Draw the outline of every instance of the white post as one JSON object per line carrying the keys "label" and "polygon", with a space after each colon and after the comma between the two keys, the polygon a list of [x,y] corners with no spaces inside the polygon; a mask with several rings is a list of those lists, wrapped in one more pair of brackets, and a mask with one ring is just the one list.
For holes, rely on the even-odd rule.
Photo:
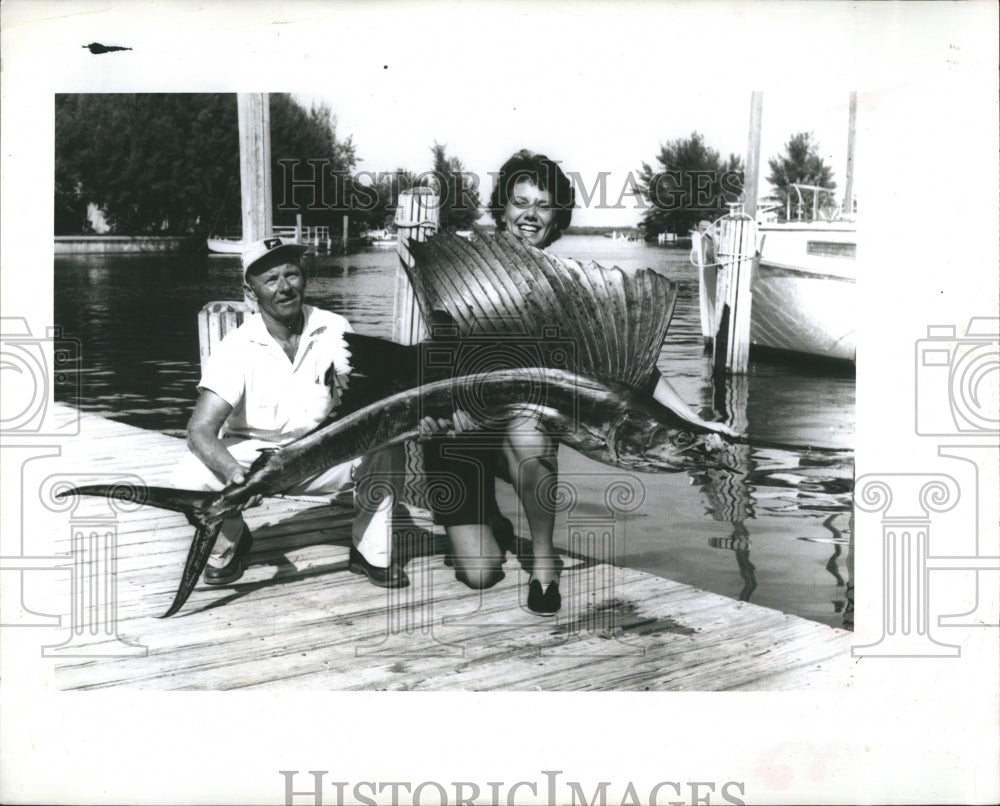
{"label": "white post", "polygon": [[746,166],[744,178],[745,211],[751,218],[755,218],[756,214],[757,199],[759,192],[760,147],[763,92],[756,91],[752,93]]}
{"label": "white post", "polygon": [[724,368],[727,373],[738,374],[747,373],[749,358],[752,300],[751,283],[758,259],[756,227],[752,219],[740,213],[735,213],[720,220],[721,243],[717,253],[721,265],[717,290],[716,310],[718,317],[717,330],[714,337],[714,364],[716,371]]}
{"label": "white post", "polygon": [[422,242],[437,229],[439,218],[439,197],[429,188],[419,187],[400,193],[395,220],[398,233],[397,249],[400,263],[397,267],[393,327],[393,340],[403,344],[413,344],[421,340],[426,334],[417,303],[405,269],[413,265],[413,258],[409,249],[410,242]]}
{"label": "white post", "polygon": [[763,92],[752,92],[747,156],[744,180],[745,212],[736,210],[721,220],[721,248],[717,251],[721,266],[716,306],[718,322],[714,343],[716,372],[724,366],[726,372],[734,374],[747,373],[749,360],[752,298],[751,285],[757,261],[757,233],[754,218],[757,203],[760,156],[760,142]]}
{"label": "white post", "polygon": [[[243,243],[249,243],[269,237],[273,231],[272,197],[270,156],[269,97],[267,93],[238,93],[237,97],[242,209]],[[246,316],[255,311],[256,307],[245,295],[243,301],[220,301],[207,303],[198,314],[199,348],[202,367],[212,351],[227,333],[237,328]]]}
{"label": "white post", "polygon": [[237,94],[240,153],[243,236],[244,242],[251,242],[270,237],[273,227],[271,196],[271,157],[269,123],[269,96],[265,93],[241,93]]}

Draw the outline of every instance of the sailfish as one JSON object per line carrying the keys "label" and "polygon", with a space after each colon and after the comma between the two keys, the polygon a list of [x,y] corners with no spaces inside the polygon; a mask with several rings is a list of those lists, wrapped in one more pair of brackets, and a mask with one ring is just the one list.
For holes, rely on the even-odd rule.
{"label": "sailfish", "polygon": [[491,236],[477,231],[472,239],[442,233],[411,247],[416,264],[407,271],[422,315],[431,328],[431,340],[410,347],[356,334],[346,334],[353,370],[336,419],[282,448],[262,452],[246,473],[244,481],[214,494],[157,487],[80,486],[63,494],[115,496],[182,513],[196,529],[178,589],[164,618],[181,609],[205,566],[224,518],[258,495],[274,495],[333,466],[373,451],[415,438],[422,417],[448,418],[460,408],[480,422],[500,423],[518,416],[531,415],[559,442],[599,462],[632,471],[673,472],[703,468],[727,440],[746,441],[723,428],[658,403],[649,390],[676,300],[677,285],[649,268],[633,272],[562,259],[525,244],[505,232]]}

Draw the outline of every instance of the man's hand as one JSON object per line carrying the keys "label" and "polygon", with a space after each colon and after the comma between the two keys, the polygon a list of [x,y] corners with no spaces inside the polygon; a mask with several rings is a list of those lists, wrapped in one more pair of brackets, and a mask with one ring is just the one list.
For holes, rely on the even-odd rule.
{"label": "man's hand", "polygon": [[451,420],[442,418],[436,419],[430,416],[424,417],[418,424],[418,439],[426,440],[436,436],[451,436],[477,430],[476,422],[464,410],[455,410]]}
{"label": "man's hand", "polygon": [[[238,468],[227,476],[227,485],[241,485],[245,483],[245,476],[242,468]],[[255,495],[240,507],[241,511],[258,506],[262,503],[263,495]]]}

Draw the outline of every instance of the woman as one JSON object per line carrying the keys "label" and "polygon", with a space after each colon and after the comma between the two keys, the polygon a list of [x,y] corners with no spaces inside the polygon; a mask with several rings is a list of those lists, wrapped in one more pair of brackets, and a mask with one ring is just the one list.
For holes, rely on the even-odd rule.
{"label": "woman", "polygon": [[[443,507],[435,512],[436,518],[447,530],[457,579],[476,589],[491,587],[505,577],[501,567],[507,550],[514,546],[511,524],[499,514],[495,499],[495,476],[500,475],[513,483],[525,512],[532,537],[532,556],[527,607],[539,615],[553,615],[562,605],[557,583],[562,563],[553,546],[554,510],[544,504],[546,493],[557,480],[557,444],[539,428],[533,419],[519,419],[500,428],[477,428],[466,413],[456,411],[452,425],[455,437],[430,439],[424,447],[426,472],[459,482],[454,499],[457,507],[446,512]],[[524,149],[511,157],[500,169],[489,206],[499,231],[507,230],[526,243],[542,249],[558,239],[571,220],[575,197],[570,181],[554,161]],[[421,427],[425,437],[440,431],[448,423],[427,421]],[[484,349],[503,349],[501,344]]]}
{"label": "woman", "polygon": [[[490,588],[504,577],[501,565],[512,538],[509,522],[500,515],[495,500],[495,477],[499,474],[514,485],[525,513],[532,536],[531,572],[527,605],[538,615],[554,615],[560,608],[559,578],[562,562],[553,545],[555,510],[547,504],[558,477],[557,442],[540,428],[535,418],[521,418],[498,430],[477,430],[466,413],[457,411],[451,426],[458,438],[431,438],[425,449],[426,472],[459,481],[456,510],[435,512],[438,522],[444,525],[450,541],[457,578],[473,588]],[[523,149],[512,156],[499,170],[489,208],[499,231],[507,231],[529,245],[543,250],[558,239],[571,222],[575,195],[570,181],[554,161]],[[694,414],[657,372],[648,382],[654,398],[693,423],[708,425]],[[448,427],[448,422],[427,419],[420,428],[425,437]]]}

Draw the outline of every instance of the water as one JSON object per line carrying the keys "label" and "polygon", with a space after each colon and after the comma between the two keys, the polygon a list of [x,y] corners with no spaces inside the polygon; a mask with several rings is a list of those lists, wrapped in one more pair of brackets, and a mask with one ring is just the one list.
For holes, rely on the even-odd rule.
{"label": "water", "polygon": [[[688,475],[642,475],[646,504],[619,519],[616,545],[620,564],[836,626],[843,626],[853,478],[854,377],[753,361],[750,375],[715,396],[700,331],[696,276],[685,252],[591,236],[566,236],[550,249],[554,253],[632,269],[651,267],[681,284],[678,304],[658,366],[684,399],[703,414],[745,409],[748,432],[759,439],[844,449],[838,454],[737,447],[730,449],[727,469]],[[194,403],[200,373],[196,315],[209,300],[242,299],[238,258],[204,255],[61,256],[55,260],[55,320],[65,335],[81,340],[80,401],[66,401],[109,418],[175,435],[182,434]],[[348,256],[323,256],[310,259],[308,301],[344,314],[360,333],[390,336],[396,255],[394,250],[372,250]],[[560,474],[582,490],[575,515],[597,514],[610,470],[562,449]],[[499,503],[511,515],[516,508],[512,492],[505,491]]]}

